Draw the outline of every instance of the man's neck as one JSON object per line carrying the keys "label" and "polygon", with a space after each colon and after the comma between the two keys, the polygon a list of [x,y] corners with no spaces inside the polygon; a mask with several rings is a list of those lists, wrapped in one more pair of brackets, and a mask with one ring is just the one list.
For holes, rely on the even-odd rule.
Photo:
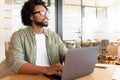
{"label": "man's neck", "polygon": [[44,28],[39,26],[32,26],[35,33],[38,34],[42,34],[44,32]]}

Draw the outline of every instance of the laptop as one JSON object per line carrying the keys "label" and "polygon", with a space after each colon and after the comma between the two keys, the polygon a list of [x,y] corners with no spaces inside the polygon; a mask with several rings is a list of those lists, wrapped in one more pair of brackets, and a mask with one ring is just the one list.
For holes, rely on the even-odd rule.
{"label": "laptop", "polygon": [[52,80],[73,80],[80,77],[87,75],[93,72],[94,70],[95,65],[97,60],[97,57],[99,52],[99,48],[97,45],[96,47],[92,47],[80,48],[76,48],[68,49],[68,53],[66,57],[62,73],[62,77],[60,76],[52,75],[51,78],[52,76]]}
{"label": "laptop", "polygon": [[71,80],[84,76],[89,74],[93,72],[94,71],[94,67],[96,63],[99,51],[99,47],[97,46],[95,47],[90,47],[82,48],[78,48],[68,49],[68,53],[66,57],[64,66],[62,75],[62,79],[60,80]]}

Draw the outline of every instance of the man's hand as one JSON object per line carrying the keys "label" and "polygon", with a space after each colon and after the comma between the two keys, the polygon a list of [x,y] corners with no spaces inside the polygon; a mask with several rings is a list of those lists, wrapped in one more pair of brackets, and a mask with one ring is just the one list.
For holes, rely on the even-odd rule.
{"label": "man's hand", "polygon": [[62,64],[56,64],[50,67],[45,67],[43,71],[44,74],[51,75],[53,74],[61,76],[61,73],[63,66]]}

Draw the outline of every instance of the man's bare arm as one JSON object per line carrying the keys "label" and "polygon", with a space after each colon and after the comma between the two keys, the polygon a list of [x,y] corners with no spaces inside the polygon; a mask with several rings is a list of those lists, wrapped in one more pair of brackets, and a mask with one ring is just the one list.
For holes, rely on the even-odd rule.
{"label": "man's bare arm", "polygon": [[48,74],[46,75],[58,74],[58,72],[62,70],[63,66],[64,65],[58,64],[57,64],[53,66],[49,67],[37,66],[34,65],[29,63],[26,63],[22,65],[18,73],[31,74]]}

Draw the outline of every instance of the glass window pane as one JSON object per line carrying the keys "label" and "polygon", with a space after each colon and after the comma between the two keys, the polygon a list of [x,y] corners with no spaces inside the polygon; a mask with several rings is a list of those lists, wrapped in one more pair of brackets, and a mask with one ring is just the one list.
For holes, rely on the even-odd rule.
{"label": "glass window pane", "polygon": [[73,40],[78,39],[80,34],[79,34],[81,27],[81,10],[80,6],[74,6],[64,5],[63,8],[63,40]]}

